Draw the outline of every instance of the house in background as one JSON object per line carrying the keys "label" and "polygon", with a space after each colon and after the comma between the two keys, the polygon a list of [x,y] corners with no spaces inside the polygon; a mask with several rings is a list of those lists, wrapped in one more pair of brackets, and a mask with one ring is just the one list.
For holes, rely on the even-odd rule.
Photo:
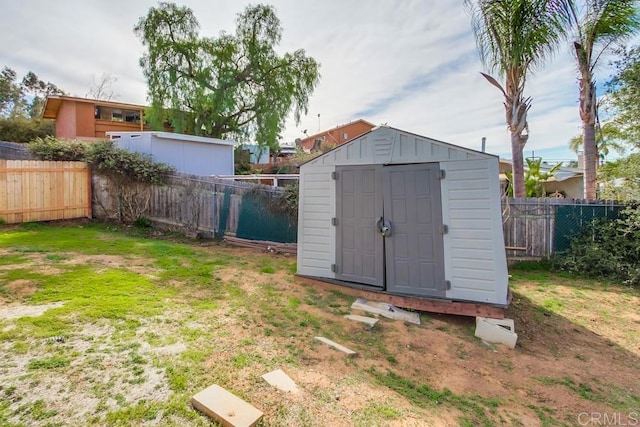
{"label": "house in background", "polygon": [[177,172],[199,176],[234,175],[234,148],[236,143],[232,141],[166,132],[146,131],[148,132],[107,132],[108,137],[120,148],[134,152],[151,155],[154,161],[169,164],[176,168]]}
{"label": "house in background", "polygon": [[325,143],[334,146],[340,145],[369,131],[375,127],[375,125],[363,119],[359,119],[348,123],[340,125],[334,128],[312,135],[300,140],[296,140],[296,144],[306,151],[310,151],[314,149],[319,149],[321,144]]}
{"label": "house in background", "polygon": [[[554,172],[553,176],[542,183],[543,188],[548,197],[559,197],[571,199],[583,199],[584,192],[583,169],[562,166]],[[512,168],[512,164],[511,160],[500,159],[499,165],[501,192],[505,194],[508,181],[505,172],[511,172]],[[541,173],[549,173],[553,166],[542,162],[541,169]],[[525,171],[528,169],[525,161]]]}
{"label": "house in background", "polygon": [[46,98],[43,114],[43,118],[56,120],[56,137],[68,139],[87,139],[106,138],[106,132],[114,131],[127,132],[145,131],[146,127],[143,120],[145,106],[115,102],[66,96],[50,96]]}

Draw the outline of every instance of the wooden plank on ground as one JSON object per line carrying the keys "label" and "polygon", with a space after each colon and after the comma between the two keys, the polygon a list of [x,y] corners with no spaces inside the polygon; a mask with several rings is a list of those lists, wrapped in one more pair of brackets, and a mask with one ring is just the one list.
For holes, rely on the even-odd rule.
{"label": "wooden plank on ground", "polygon": [[358,353],[342,345],[323,337],[316,336],[315,339],[328,345],[331,347],[336,348],[336,349],[345,353],[349,356],[354,356]]}
{"label": "wooden plank on ground", "polygon": [[196,409],[217,421],[226,427],[250,427],[256,425],[258,421],[262,418],[263,412],[216,384],[214,384],[193,396],[191,400],[192,406]]}
{"label": "wooden plank on ground", "polygon": [[429,299],[418,297],[404,296],[400,296],[378,291],[374,291],[351,287],[340,284],[327,282],[322,280],[295,275],[296,281],[300,283],[329,291],[338,291],[342,293],[356,297],[362,297],[366,299],[380,301],[388,303],[398,307],[436,313],[469,316],[474,317],[479,316],[499,319],[504,318],[504,311],[506,307],[502,307],[486,304],[463,302],[455,302],[448,300],[443,300]]}

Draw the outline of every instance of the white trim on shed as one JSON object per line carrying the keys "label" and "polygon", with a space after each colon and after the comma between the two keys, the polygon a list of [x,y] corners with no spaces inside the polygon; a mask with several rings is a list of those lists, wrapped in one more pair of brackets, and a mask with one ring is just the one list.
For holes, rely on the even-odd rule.
{"label": "white trim on shed", "polygon": [[331,177],[337,166],[370,165],[390,165],[438,163],[445,178],[440,180],[442,220],[449,230],[442,236],[444,249],[444,275],[447,282],[446,299],[506,305],[508,296],[508,278],[502,226],[498,164],[498,157],[424,137],[389,127],[379,127],[302,165],[300,169],[300,188],[298,238],[298,274],[323,279],[336,279],[336,227],[332,224],[336,215],[336,183]]}

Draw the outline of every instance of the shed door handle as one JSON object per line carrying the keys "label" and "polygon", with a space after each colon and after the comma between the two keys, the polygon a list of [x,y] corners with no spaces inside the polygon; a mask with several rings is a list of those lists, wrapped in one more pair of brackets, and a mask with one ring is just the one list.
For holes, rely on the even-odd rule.
{"label": "shed door handle", "polygon": [[386,220],[385,220],[381,229],[381,234],[382,232],[383,237],[387,237],[391,236],[392,232],[392,224],[390,221]]}
{"label": "shed door handle", "polygon": [[380,216],[376,222],[376,226],[377,230],[381,233],[383,237],[387,237],[391,235],[391,222],[387,220],[384,220],[384,218]]}

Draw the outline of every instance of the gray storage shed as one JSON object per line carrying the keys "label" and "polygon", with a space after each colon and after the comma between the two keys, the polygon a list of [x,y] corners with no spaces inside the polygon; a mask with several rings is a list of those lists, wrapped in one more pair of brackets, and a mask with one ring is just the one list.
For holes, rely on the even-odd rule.
{"label": "gray storage shed", "polygon": [[341,284],[368,288],[392,294],[504,305],[508,305],[508,277],[503,235],[500,196],[498,157],[384,126],[376,128],[302,165],[300,171],[297,274]]}

